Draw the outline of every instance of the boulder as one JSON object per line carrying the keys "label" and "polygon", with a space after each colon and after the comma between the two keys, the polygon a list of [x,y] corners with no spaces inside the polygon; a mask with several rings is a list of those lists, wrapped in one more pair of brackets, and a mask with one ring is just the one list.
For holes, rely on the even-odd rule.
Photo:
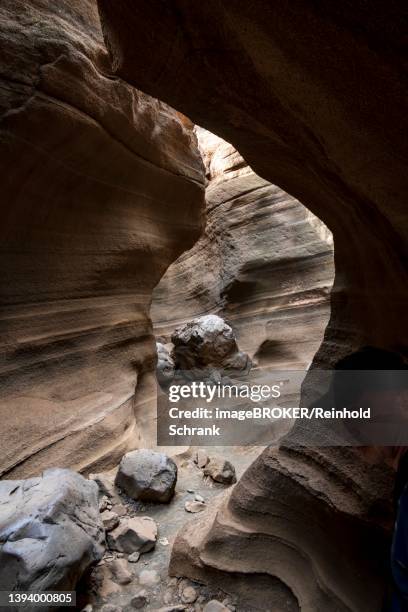
{"label": "boulder", "polygon": [[70,470],[54,468],[45,471],[41,476],[24,480],[0,480],[0,590],[16,589],[36,591],[53,590],[74,590],[77,583],[87,568],[101,559],[104,551],[104,531],[98,508],[98,489],[95,483]]}
{"label": "boulder", "polygon": [[174,493],[177,477],[177,467],[174,461],[165,454],[156,452],[149,450],[137,450],[126,454],[122,459],[119,466],[115,482],[124,492],[134,499],[138,500],[156,502],[169,502]]}
{"label": "boulder", "polygon": [[205,467],[203,471],[206,476],[210,476],[214,481],[224,484],[232,484],[236,482],[236,475],[234,466],[228,461],[221,457],[217,456],[213,456]]}
{"label": "boulder", "polygon": [[126,518],[121,521],[118,527],[108,533],[107,538],[109,548],[113,550],[130,554],[137,552],[142,553],[147,552],[154,548],[157,540],[157,525],[154,520],[148,517],[136,517],[134,518]]}
{"label": "boulder", "polygon": [[186,324],[176,329],[172,335],[171,339],[174,345],[173,355],[177,368],[183,370],[188,370],[197,367],[202,367],[215,366],[222,367],[224,362],[228,356],[238,352],[238,349],[232,328],[220,317],[216,315],[206,315],[194,319]]}

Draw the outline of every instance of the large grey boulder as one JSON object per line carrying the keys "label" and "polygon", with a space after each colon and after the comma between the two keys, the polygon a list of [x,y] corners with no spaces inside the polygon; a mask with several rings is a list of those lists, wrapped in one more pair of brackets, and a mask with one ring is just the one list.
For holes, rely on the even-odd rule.
{"label": "large grey boulder", "polygon": [[195,319],[176,329],[172,335],[171,339],[174,345],[173,356],[176,366],[180,370],[190,370],[196,368],[214,368],[240,370],[250,368],[251,364],[249,357],[244,353],[240,352],[232,328],[220,317],[216,315],[206,315]]}
{"label": "large grey boulder", "polygon": [[77,583],[87,568],[101,559],[104,551],[104,529],[99,515],[98,500],[98,487],[95,483],[70,470],[64,469],[48,469],[41,476],[24,480],[0,480],[0,590],[10,590],[14,589],[35,591],[52,590],[74,590]]}
{"label": "large grey boulder", "polygon": [[169,502],[174,493],[177,477],[177,467],[173,460],[165,454],[144,449],[130,452],[124,455],[120,463],[115,481],[116,485],[131,497],[136,500],[156,502]]}

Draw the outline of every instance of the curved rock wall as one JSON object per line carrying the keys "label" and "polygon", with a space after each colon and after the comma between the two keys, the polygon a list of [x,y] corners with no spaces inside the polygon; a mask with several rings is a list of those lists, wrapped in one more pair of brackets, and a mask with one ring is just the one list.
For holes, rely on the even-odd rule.
{"label": "curved rock wall", "polygon": [[329,316],[329,298],[334,272],[332,237],[326,227],[298,201],[254,173],[230,144],[201,128],[196,128],[200,150],[205,164],[208,182],[206,188],[207,222],[204,234],[191,250],[183,254],[171,265],[153,293],[151,314],[156,334],[167,339],[176,327],[202,314],[215,313],[228,320],[235,330],[240,348],[249,354],[260,367],[273,363],[274,367],[302,369],[310,363],[321,342]]}
{"label": "curved rock wall", "polygon": [[407,214],[405,202],[408,185],[408,176],[405,170],[408,143],[405,137],[407,84],[403,76],[403,49],[408,15],[405,4],[377,0],[369,5],[362,0],[356,0],[342,7],[330,1],[286,0],[275,4],[265,0],[226,2],[213,0],[198,4],[183,0],[167,2],[143,0],[136,5],[130,0],[98,0],[105,35],[117,73],[143,90],[168,102],[202,126],[233,144],[256,173],[294,196],[323,221],[334,234],[336,277],[332,294],[332,312],[324,343],[316,362],[330,364],[350,350],[365,343],[407,351],[408,339],[401,332],[401,322],[406,320],[407,265]]}
{"label": "curved rock wall", "polygon": [[152,290],[169,264],[194,243],[202,229],[204,173],[194,134],[175,111],[110,75],[110,66],[101,33],[95,1],[3,0],[0,9],[0,135],[3,213],[0,226],[1,280],[0,448],[0,474],[15,478],[39,473],[44,466],[57,465],[81,470],[116,461],[125,450],[153,440],[155,410],[148,396],[155,397],[155,347],[148,315]]}
{"label": "curved rock wall", "polygon": [[[140,1],[136,5],[129,0],[98,0],[105,34],[116,71],[128,81],[172,104],[196,122],[232,143],[255,172],[295,196],[327,225],[334,237],[336,275],[331,300],[331,318],[314,365],[333,365],[338,358],[366,343],[408,353],[406,327],[408,223],[406,201],[408,186],[406,163],[408,156],[406,103],[408,86],[404,68],[404,45],[408,15],[405,3],[382,0],[337,3],[329,1],[289,0],[273,3],[264,0],[227,2],[210,0],[204,3]],[[244,550],[248,567],[256,568],[267,559],[269,576],[281,581],[275,585],[277,595],[293,591],[286,608],[311,612],[380,610],[384,569],[378,566],[376,554],[385,559],[382,528],[390,514],[381,501],[380,480],[385,479],[385,500],[389,495],[390,475],[382,465],[376,472],[369,466],[366,492],[362,487],[360,472],[367,469],[358,452],[342,450],[328,455],[318,471],[308,472],[310,449],[279,476],[279,469],[267,450],[243,477],[207,532],[198,534],[199,541],[174,546],[172,572],[196,575],[205,562],[214,581],[219,574],[232,591],[239,588],[260,598],[251,609],[265,609],[264,596],[271,600],[271,580],[265,585],[252,574],[240,570],[234,555]],[[343,505],[340,496],[329,497],[325,491],[333,481],[342,493],[357,491],[372,500],[371,508],[382,508],[384,513],[370,512],[373,522],[367,523],[367,512],[354,509],[351,499]],[[257,547],[237,546],[221,550],[235,530],[234,541],[247,544],[249,521]],[[297,582],[304,560],[314,560],[319,552],[320,561],[308,563],[310,584]],[[300,486],[319,485],[317,494],[299,494]],[[303,527],[312,543],[296,538]],[[340,559],[339,584],[333,585]],[[366,534],[353,545],[353,534]],[[283,503],[273,505],[276,494],[281,496]],[[267,502],[257,514],[258,500]],[[344,477],[338,477],[345,456]],[[295,516],[291,511],[294,506],[303,512]],[[355,586],[355,575],[364,578]],[[276,536],[271,538],[267,530],[275,530]],[[319,590],[328,597],[320,599]]]}

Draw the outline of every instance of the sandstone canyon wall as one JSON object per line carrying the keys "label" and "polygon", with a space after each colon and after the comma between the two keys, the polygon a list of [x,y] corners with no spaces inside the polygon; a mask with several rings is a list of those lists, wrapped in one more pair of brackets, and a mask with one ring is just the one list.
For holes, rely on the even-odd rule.
{"label": "sandstone canyon wall", "polygon": [[[314,360],[314,365],[333,365],[339,357],[366,343],[408,353],[406,327],[408,218],[405,201],[408,188],[406,127],[407,80],[404,71],[404,50],[408,13],[406,3],[377,0],[368,4],[360,0],[340,4],[325,0],[300,0],[272,3],[265,0],[227,2],[216,0],[204,2],[144,0],[140,2],[99,0],[104,31],[116,73],[145,91],[168,102],[202,126],[231,142],[257,174],[296,197],[322,220],[333,233],[336,273],[331,299],[331,317],[322,346]],[[180,535],[173,551],[172,571],[225,584],[249,597],[248,610],[300,610],[308,612],[381,610],[384,572],[385,543],[390,522],[388,501],[392,474],[383,466],[367,466],[357,451],[342,449],[267,449],[243,477],[215,516],[205,516],[201,530],[192,527]]]}
{"label": "sandstone canyon wall", "polygon": [[110,74],[110,65],[102,37],[96,3],[92,0],[50,2],[46,0],[4,0],[0,8],[1,79],[0,98],[0,135],[2,182],[1,261],[1,294],[0,441],[1,452],[0,475],[15,478],[39,473],[44,466],[57,465],[83,470],[105,463],[113,464],[128,448],[155,441],[154,402],[149,404],[149,393],[154,397],[155,346],[148,314],[152,289],[168,266],[185,249],[190,248],[199,235],[203,221],[203,168],[193,133],[176,112]]}
{"label": "sandstone canyon wall", "polygon": [[240,349],[248,353],[259,367],[271,365],[278,369],[303,369],[309,365],[321,342],[329,317],[329,298],[334,272],[332,237],[324,224],[294,198],[257,176],[233,147],[218,137],[201,128],[196,128],[200,150],[205,164],[207,180],[206,193],[207,220],[204,234],[194,246],[170,266],[153,293],[151,315],[156,334],[168,339],[176,327],[202,314],[217,314],[227,320],[235,329]]}

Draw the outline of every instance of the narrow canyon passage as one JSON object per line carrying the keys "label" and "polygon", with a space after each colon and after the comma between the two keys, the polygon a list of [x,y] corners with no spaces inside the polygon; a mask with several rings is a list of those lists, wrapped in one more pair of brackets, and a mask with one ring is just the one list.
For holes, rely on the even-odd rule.
{"label": "narrow canyon passage", "polygon": [[[331,371],[366,346],[392,357],[388,370],[407,369],[407,172],[405,44],[408,10],[402,2],[353,0],[340,8],[332,1],[186,0],[3,0],[0,9],[0,160],[3,177],[0,274],[0,610],[5,592],[71,592],[81,612],[130,612],[135,609],[160,612],[379,612],[390,580],[388,563],[395,510],[392,504],[396,467],[377,446],[320,444],[318,433],[305,440],[291,421],[274,419],[264,440],[243,423],[218,443],[198,443],[187,433],[179,447],[165,435],[170,386],[198,373],[206,383],[226,387],[237,379],[259,384],[278,372],[303,372],[302,385],[287,395],[299,407],[312,400],[315,372]],[[330,389],[323,388],[315,401],[326,401]]]}

